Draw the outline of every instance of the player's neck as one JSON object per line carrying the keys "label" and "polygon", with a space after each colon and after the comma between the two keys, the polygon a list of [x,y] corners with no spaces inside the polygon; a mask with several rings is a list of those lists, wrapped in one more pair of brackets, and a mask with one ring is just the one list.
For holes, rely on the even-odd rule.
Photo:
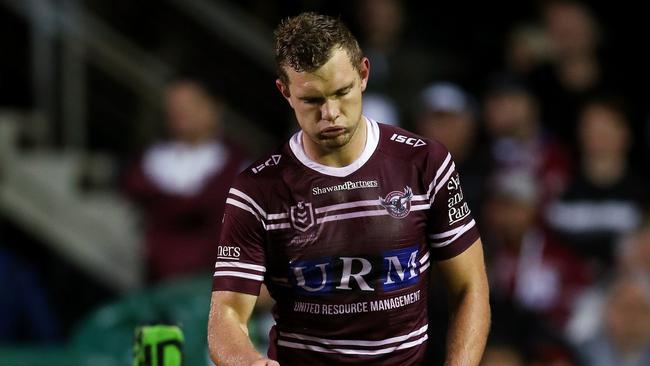
{"label": "player's neck", "polygon": [[320,164],[331,167],[342,167],[350,165],[360,157],[365,148],[368,132],[367,123],[362,116],[357,128],[349,142],[344,146],[336,148],[326,148],[310,142],[308,137],[303,134],[303,148],[308,157],[314,161]]}

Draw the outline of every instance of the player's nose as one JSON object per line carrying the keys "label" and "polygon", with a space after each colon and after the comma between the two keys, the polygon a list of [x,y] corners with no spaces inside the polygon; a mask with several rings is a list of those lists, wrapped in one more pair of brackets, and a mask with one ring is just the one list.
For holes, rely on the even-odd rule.
{"label": "player's nose", "polygon": [[338,100],[328,99],[321,105],[321,114],[323,120],[332,121],[336,120],[340,114],[340,108]]}

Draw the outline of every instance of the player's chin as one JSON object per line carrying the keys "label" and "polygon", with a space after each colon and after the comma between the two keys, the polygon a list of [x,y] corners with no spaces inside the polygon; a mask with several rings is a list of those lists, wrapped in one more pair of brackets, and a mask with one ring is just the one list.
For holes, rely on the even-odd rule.
{"label": "player's chin", "polygon": [[322,146],[329,148],[338,148],[346,145],[350,140],[350,133],[345,133],[334,137],[330,137],[319,135],[319,140]]}

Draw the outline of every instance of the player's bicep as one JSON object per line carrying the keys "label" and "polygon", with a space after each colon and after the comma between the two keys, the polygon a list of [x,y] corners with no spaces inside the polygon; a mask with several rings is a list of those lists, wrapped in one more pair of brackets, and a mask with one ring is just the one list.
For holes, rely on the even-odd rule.
{"label": "player's bicep", "polygon": [[257,300],[257,296],[248,294],[230,291],[212,291],[209,325],[210,330],[214,331],[218,329],[220,323],[224,322],[235,323],[241,327],[247,334],[246,326],[255,306]]}
{"label": "player's bicep", "polygon": [[483,291],[487,291],[487,281],[485,269],[483,249],[480,239],[478,239],[467,249],[457,256],[444,260],[438,262],[438,266],[445,280],[446,285],[450,293],[454,295],[458,295],[466,291],[474,289]]}

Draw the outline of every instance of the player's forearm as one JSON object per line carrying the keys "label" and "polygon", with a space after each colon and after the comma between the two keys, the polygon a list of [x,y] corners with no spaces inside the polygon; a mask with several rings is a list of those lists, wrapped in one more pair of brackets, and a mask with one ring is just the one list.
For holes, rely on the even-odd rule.
{"label": "player's forearm", "polygon": [[213,362],[220,366],[250,366],[257,360],[264,358],[256,350],[251,341],[247,333],[246,327],[233,318],[223,314],[217,315],[211,314],[208,329],[208,341],[210,356]]}
{"label": "player's forearm", "polygon": [[447,354],[445,366],[474,366],[479,364],[484,350],[489,329],[490,323],[490,310],[488,296],[488,291],[485,287],[480,289],[464,291],[455,299],[450,321],[450,325],[447,340]]}

